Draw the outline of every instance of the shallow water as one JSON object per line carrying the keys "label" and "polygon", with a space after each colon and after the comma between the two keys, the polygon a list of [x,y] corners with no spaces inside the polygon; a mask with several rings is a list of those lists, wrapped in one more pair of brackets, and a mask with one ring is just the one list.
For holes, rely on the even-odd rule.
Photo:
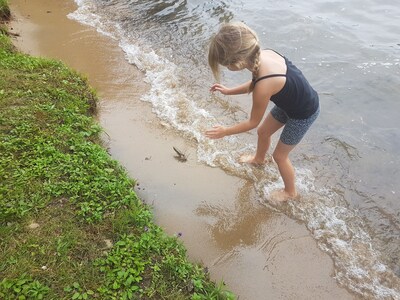
{"label": "shallow water", "polygon": [[[365,298],[400,299],[400,217],[399,188],[400,104],[398,100],[400,89],[400,38],[400,7],[390,1],[311,1],[304,3],[273,1],[174,1],[78,0],[79,9],[69,16],[93,27],[116,39],[126,54],[126,59],[143,71],[151,89],[141,97],[143,101],[149,102],[162,123],[168,124],[182,136],[196,145],[198,161],[224,170],[228,174],[251,181],[259,201],[266,205],[270,213],[283,213],[293,219],[304,222],[319,246],[332,257],[335,267],[335,278],[339,283]],[[203,135],[204,130],[216,123],[231,124],[247,117],[251,102],[248,96],[228,97],[208,94],[208,88],[213,80],[206,61],[207,42],[220,23],[229,20],[243,20],[258,32],[263,47],[273,48],[287,56],[302,70],[320,95],[322,112],[315,125],[292,155],[297,174],[297,181],[302,197],[301,201],[278,205],[268,201],[269,192],[283,185],[275,166],[271,165],[261,169],[240,165],[236,160],[241,153],[255,151],[256,133],[228,137],[217,141],[207,140]],[[223,73],[223,82],[231,85],[250,79],[250,73]],[[200,215],[211,216],[219,208],[203,206],[196,211]],[[235,226],[234,216],[223,216],[222,228]]]}

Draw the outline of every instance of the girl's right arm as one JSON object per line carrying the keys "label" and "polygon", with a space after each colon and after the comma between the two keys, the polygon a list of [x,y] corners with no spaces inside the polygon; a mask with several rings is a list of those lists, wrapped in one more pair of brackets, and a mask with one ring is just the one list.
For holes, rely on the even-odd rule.
{"label": "girl's right arm", "polygon": [[248,93],[249,88],[251,83],[251,81],[248,81],[248,82],[233,88],[229,88],[221,84],[217,83],[213,84],[210,89],[211,92],[219,91],[221,93],[225,95],[235,95]]}

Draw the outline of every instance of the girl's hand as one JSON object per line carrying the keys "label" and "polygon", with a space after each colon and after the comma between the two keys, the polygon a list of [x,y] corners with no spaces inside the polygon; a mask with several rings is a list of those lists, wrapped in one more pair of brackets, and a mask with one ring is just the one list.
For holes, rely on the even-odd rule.
{"label": "girl's hand", "polygon": [[216,83],[212,85],[210,89],[211,92],[219,91],[221,93],[225,95],[228,95],[230,89],[221,84],[217,83]]}
{"label": "girl's hand", "polygon": [[213,128],[205,131],[205,136],[211,139],[218,139],[223,137],[226,136],[226,128],[222,126],[218,125],[217,126],[213,126]]}

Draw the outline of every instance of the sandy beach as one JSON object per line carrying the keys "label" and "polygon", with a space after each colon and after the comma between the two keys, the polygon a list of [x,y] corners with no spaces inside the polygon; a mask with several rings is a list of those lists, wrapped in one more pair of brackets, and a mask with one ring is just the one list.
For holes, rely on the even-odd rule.
{"label": "sandy beach", "polygon": [[[223,280],[232,291],[242,299],[358,299],[353,295],[338,285],[334,277],[334,266],[330,257],[320,249],[304,225],[280,213],[272,212],[259,203],[250,182],[227,174],[221,170],[197,162],[194,145],[160,122],[152,112],[150,104],[140,100],[141,95],[149,88],[141,71],[127,62],[123,52],[115,40],[99,33],[93,28],[77,23],[66,16],[77,8],[72,0],[57,1],[53,0],[11,0],[10,5],[13,16],[11,31],[20,35],[14,39],[15,45],[22,51],[32,55],[58,59],[87,76],[90,83],[98,93],[100,101],[98,119],[105,131],[104,142],[110,154],[126,168],[130,175],[138,181],[137,192],[141,199],[154,207],[155,221],[171,235],[182,233],[182,240],[192,261],[203,263],[209,269],[212,279],[218,281]],[[173,146],[181,150],[188,156],[187,162],[179,162],[175,157]]]}

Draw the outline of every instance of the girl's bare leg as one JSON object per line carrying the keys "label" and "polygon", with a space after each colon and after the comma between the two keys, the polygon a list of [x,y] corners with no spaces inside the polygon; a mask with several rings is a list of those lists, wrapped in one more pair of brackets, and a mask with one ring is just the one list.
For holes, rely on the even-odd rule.
{"label": "girl's bare leg", "polygon": [[256,154],[254,156],[250,155],[245,155],[240,158],[241,162],[249,163],[258,165],[265,163],[265,157],[268,150],[270,146],[271,140],[271,136],[285,124],[280,122],[273,117],[271,113],[268,113],[267,117],[263,122],[261,126],[257,129],[258,139]]}
{"label": "girl's bare leg", "polygon": [[295,174],[293,166],[289,158],[289,153],[294,149],[296,145],[287,145],[280,141],[279,141],[277,146],[274,151],[273,157],[278,166],[278,168],[284,182],[285,187],[284,190],[276,191],[271,196],[277,200],[284,201],[288,200],[290,198],[296,198],[297,194],[295,183]]}

